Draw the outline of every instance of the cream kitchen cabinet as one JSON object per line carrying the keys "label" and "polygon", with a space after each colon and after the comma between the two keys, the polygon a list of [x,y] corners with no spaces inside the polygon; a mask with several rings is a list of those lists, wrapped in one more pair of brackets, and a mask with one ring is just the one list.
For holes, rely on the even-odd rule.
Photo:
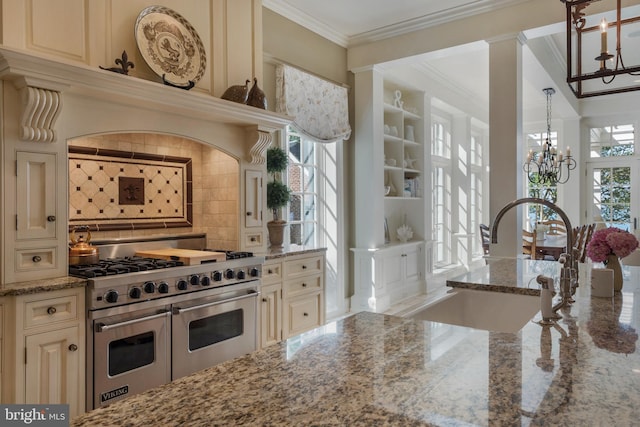
{"label": "cream kitchen cabinet", "polygon": [[251,251],[262,248],[265,243],[264,235],[263,206],[263,171],[246,169],[245,171],[244,182],[244,236],[242,246],[243,250]]}
{"label": "cream kitchen cabinet", "polygon": [[57,153],[20,151],[15,153],[15,176],[8,178],[8,198],[14,198],[15,203],[7,205],[7,213],[11,216],[15,216],[15,221],[7,221],[7,235],[10,239],[5,239],[5,259],[4,280],[9,283],[66,275],[66,254],[62,251],[67,239],[61,239],[63,226],[58,219],[65,216],[60,212],[61,206],[56,202],[59,194],[59,157]]}
{"label": "cream kitchen cabinet", "polygon": [[282,340],[282,258],[265,262],[262,272],[261,299],[261,325],[260,329],[261,343],[261,347],[269,346]]}
{"label": "cream kitchen cabinet", "polygon": [[283,266],[284,277],[283,282],[283,339],[323,325],[325,320],[324,309],[324,272],[325,258],[324,254],[313,253],[300,255],[287,258]]}
{"label": "cream kitchen cabinet", "polygon": [[85,392],[85,352],[84,287],[10,297],[11,317],[15,319],[15,326],[6,329],[7,336],[11,336],[12,345],[6,349],[8,369],[3,376],[3,387],[8,396],[3,395],[7,402],[41,404],[69,404],[70,417],[84,412]]}
{"label": "cream kitchen cabinet", "polygon": [[354,253],[355,277],[356,284],[351,305],[353,311],[365,311],[384,312],[392,305],[413,296],[426,293],[424,242],[418,241],[391,245],[373,250],[363,250],[351,249]]}
{"label": "cream kitchen cabinet", "polygon": [[261,335],[261,343],[263,347],[322,325],[325,321],[324,304],[324,274],[325,258],[324,253],[312,252],[301,254],[293,253],[285,256],[268,260],[264,263],[262,276]]}

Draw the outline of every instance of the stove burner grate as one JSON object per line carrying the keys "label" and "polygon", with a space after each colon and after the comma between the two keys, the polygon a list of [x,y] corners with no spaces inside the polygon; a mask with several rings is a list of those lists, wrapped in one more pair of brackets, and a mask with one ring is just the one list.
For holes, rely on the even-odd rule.
{"label": "stove burner grate", "polygon": [[168,268],[185,265],[182,261],[172,260],[165,260],[132,256],[131,257],[113,258],[101,260],[97,264],[77,265],[69,265],[69,275],[78,277],[89,278],[98,277],[135,272]]}

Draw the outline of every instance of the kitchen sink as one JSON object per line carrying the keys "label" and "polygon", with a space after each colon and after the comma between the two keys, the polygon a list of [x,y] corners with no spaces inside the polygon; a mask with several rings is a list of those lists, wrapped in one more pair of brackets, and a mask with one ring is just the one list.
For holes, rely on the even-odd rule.
{"label": "kitchen sink", "polygon": [[537,314],[540,309],[540,298],[535,296],[498,292],[469,290],[465,289],[455,291],[409,315],[413,319],[431,321],[492,331],[515,333]]}

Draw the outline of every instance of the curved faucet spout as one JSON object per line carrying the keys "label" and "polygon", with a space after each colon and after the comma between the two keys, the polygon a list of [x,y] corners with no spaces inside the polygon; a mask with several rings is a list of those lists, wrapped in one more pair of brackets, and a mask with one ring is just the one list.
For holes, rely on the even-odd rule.
{"label": "curved faucet spout", "polygon": [[572,225],[566,213],[555,204],[546,200],[538,198],[521,198],[513,201],[504,206],[497,214],[492,225],[491,234],[491,243],[498,243],[497,232],[499,223],[504,214],[512,208],[518,205],[528,203],[544,205],[553,210],[560,216],[565,225],[567,232],[567,252],[570,253],[573,247]]}
{"label": "curved faucet spout", "polygon": [[[575,291],[577,284],[575,277],[577,273],[577,264],[573,252],[573,229],[569,219],[565,212],[553,203],[543,199],[537,198],[521,198],[513,201],[504,206],[497,214],[492,225],[491,234],[491,243],[498,243],[497,234],[498,226],[501,219],[508,210],[518,205],[528,203],[544,205],[553,210],[560,216],[565,225],[567,232],[566,237],[567,253],[562,255],[559,261],[564,264],[561,273],[560,283],[561,301],[551,308],[556,313],[560,308],[568,306],[572,301],[571,296]],[[533,257],[535,260],[535,253]]]}

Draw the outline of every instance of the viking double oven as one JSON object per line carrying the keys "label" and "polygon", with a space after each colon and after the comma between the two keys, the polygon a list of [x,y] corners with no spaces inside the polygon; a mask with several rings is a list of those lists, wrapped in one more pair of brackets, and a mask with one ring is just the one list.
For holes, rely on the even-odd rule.
{"label": "viking double oven", "polygon": [[[227,252],[226,260],[194,265],[183,265],[182,261],[153,259],[121,254],[126,253],[132,254],[142,249],[158,247],[158,242],[145,242],[137,241],[99,246],[101,256],[108,255],[97,265],[70,268],[71,275],[88,277],[87,302],[87,409],[94,409],[233,358],[252,352],[258,347],[257,312],[261,266],[264,259],[245,252]],[[185,248],[203,247],[203,236],[161,241],[162,245]]]}

